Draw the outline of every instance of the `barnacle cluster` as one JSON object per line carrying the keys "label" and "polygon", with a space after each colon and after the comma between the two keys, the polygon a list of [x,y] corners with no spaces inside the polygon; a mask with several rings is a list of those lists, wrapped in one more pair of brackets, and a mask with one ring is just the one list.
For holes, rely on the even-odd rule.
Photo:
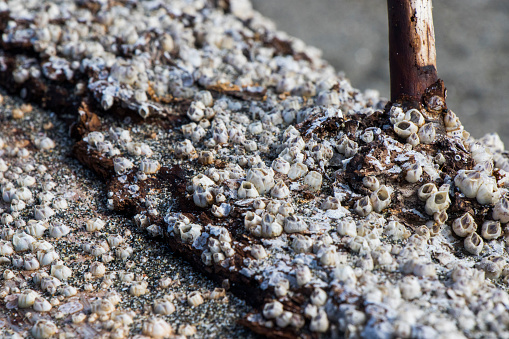
{"label": "barnacle cluster", "polygon": [[[319,51],[274,29],[272,23],[252,10],[247,0],[224,2],[189,1],[112,3],[71,1],[54,4],[30,1],[21,7],[15,0],[0,5],[7,18],[2,37],[4,45],[29,53],[0,51],[0,73],[12,81],[22,97],[36,99],[35,83],[58,89],[78,102],[88,94],[90,107],[80,105],[75,156],[108,182],[106,208],[132,216],[137,229],[166,240],[170,247],[224,284],[212,292],[194,290],[179,297],[180,305],[173,294],[157,295],[152,304],[153,314],[137,325],[137,333],[153,337],[197,334],[193,325],[172,326],[169,316],[183,307],[198,309],[209,300],[223,300],[229,287],[251,297],[260,311],[246,316],[245,323],[259,333],[274,328],[288,334],[323,333],[348,337],[397,337],[482,336],[488,327],[500,336],[507,336],[509,325],[504,307],[509,297],[503,289],[487,282],[486,277],[505,287],[509,279],[505,234],[509,216],[507,173],[509,161],[500,138],[494,134],[475,140],[466,132],[457,115],[445,106],[445,99],[436,94],[419,104],[389,103],[373,90],[359,91],[321,59]],[[78,293],[107,290],[118,280],[124,294],[106,293],[91,301],[91,314],[78,310],[68,319],[75,324],[101,322],[101,328],[118,338],[129,336],[135,315],[120,308],[122,297],[138,300],[155,296],[153,283],[131,270],[138,255],[128,232],[110,232],[115,226],[105,215],[89,213],[77,223],[62,222],[60,218],[77,205],[57,184],[48,167],[28,162],[31,152],[48,155],[59,150],[58,140],[42,133],[29,140],[36,148],[0,138],[0,171],[2,202],[0,256],[9,267],[2,279],[10,282],[19,271],[32,272],[37,289],[2,286],[4,298],[16,295],[17,307],[43,313]],[[69,257],[54,245],[79,233],[86,239],[79,242],[81,254],[92,260],[85,273],[66,263]],[[34,321],[30,334],[42,338],[54,335],[63,323],[56,318]],[[12,121],[22,121],[31,109],[12,110]],[[167,289],[172,281],[163,277],[158,288]],[[84,279],[79,292],[73,284],[77,276]],[[58,302],[45,295],[63,296]],[[112,273],[115,262],[123,268]],[[107,114],[97,117],[93,110]],[[133,126],[133,118],[143,122]]]}

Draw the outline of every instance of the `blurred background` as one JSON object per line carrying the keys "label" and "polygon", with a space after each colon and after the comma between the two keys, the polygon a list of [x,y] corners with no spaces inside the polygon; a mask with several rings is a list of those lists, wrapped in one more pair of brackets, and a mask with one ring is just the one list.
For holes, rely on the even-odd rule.
{"label": "blurred background", "polygon": [[[444,80],[448,91],[447,106],[458,115],[465,127],[474,137],[478,138],[489,132],[498,132],[509,149],[509,0],[449,0],[433,2],[433,11],[437,53],[437,65],[439,77]],[[323,58],[327,60],[339,71],[344,71],[354,87],[364,90],[370,88],[379,90],[382,96],[389,98],[388,37],[386,0],[252,0],[254,8],[273,20],[279,29],[303,40],[308,44],[320,48],[323,52]]]}

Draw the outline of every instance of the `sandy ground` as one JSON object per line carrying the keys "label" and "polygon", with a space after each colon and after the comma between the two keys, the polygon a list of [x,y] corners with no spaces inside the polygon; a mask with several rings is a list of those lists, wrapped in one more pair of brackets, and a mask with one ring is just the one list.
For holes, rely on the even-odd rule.
{"label": "sandy ground", "polygon": [[[509,70],[509,2],[504,0],[452,0],[434,2],[434,20],[437,49],[437,65],[440,77],[444,80],[448,89],[448,106],[459,115],[467,130],[477,138],[489,132],[497,131],[507,145],[509,141]],[[339,71],[344,71],[351,80],[353,86],[362,89],[371,88],[378,89],[383,96],[389,97],[388,44],[387,29],[386,1],[353,0],[317,0],[312,2],[305,0],[253,0],[254,7],[264,15],[274,20],[278,28],[323,50],[323,57],[327,60]]]}

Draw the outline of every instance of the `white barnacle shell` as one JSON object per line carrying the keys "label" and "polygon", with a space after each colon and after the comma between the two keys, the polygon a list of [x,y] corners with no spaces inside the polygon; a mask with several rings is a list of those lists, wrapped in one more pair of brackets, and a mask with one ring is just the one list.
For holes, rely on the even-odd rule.
{"label": "white barnacle shell", "polygon": [[274,198],[279,199],[283,199],[287,198],[290,194],[290,190],[282,180],[279,180],[272,189],[271,192],[271,196]]}
{"label": "white barnacle shell", "polygon": [[112,248],[115,248],[121,245],[124,241],[124,240],[121,235],[117,234],[110,234],[107,238],[108,245]]}
{"label": "white barnacle shell", "polygon": [[293,313],[289,311],[284,311],[280,316],[276,318],[276,325],[281,328],[284,328],[291,324],[294,316],[294,313]]}
{"label": "white barnacle shell", "polygon": [[13,183],[9,183],[2,186],[2,197],[4,201],[8,203],[12,201],[15,197],[14,196],[16,192],[16,188],[15,190]]}
{"label": "white barnacle shell", "polygon": [[281,158],[276,158],[272,163],[271,167],[275,170],[274,171],[284,174],[288,174],[290,170],[290,163],[287,161]]}
{"label": "white barnacle shell", "polygon": [[474,233],[477,229],[477,225],[474,220],[471,214],[469,213],[465,213],[462,217],[455,219],[452,225],[452,228],[455,234],[461,237],[465,237],[472,233]]}
{"label": "white barnacle shell", "polygon": [[275,216],[269,213],[264,213],[262,217],[261,225],[260,230],[260,234],[256,233],[257,228],[250,230],[255,236],[259,236],[269,238],[277,237],[282,234],[283,229],[282,225],[278,221]]}
{"label": "white barnacle shell", "polygon": [[36,257],[34,255],[30,254],[26,254],[24,257],[23,261],[23,265],[24,269],[28,271],[32,271],[36,270],[40,268],[40,264]]}
{"label": "white barnacle shell", "polygon": [[290,168],[288,173],[288,177],[292,180],[298,179],[299,178],[305,175],[308,171],[308,170],[307,166],[302,163],[298,162],[292,164]]}
{"label": "white barnacle shell", "polygon": [[190,293],[189,293],[187,297],[187,301],[190,306],[197,306],[203,303],[204,301],[204,300],[200,292],[198,291],[194,291]]}
{"label": "white barnacle shell", "polygon": [[317,105],[329,107],[327,106],[338,106],[340,105],[340,101],[339,96],[337,91],[323,91],[318,94],[316,101]]}
{"label": "white barnacle shell", "polygon": [[213,98],[211,92],[206,90],[204,90],[196,93],[194,97],[195,100],[198,101],[202,102],[204,106],[208,107],[212,107],[214,102],[213,103]]}
{"label": "white barnacle shell", "polygon": [[485,178],[484,182],[480,186],[477,192],[476,196],[476,200],[482,205],[493,204],[500,200],[501,194],[498,188],[497,184],[495,180],[490,178]]}
{"label": "white barnacle shell", "polygon": [[147,287],[148,287],[148,283],[145,281],[136,281],[132,283],[129,290],[130,295],[135,296],[140,296],[145,294],[148,292]]}
{"label": "white barnacle shell", "polygon": [[221,218],[228,216],[232,209],[231,205],[230,205],[226,203],[222,203],[220,206],[214,205],[212,206],[211,211],[214,216]]}
{"label": "white barnacle shell", "polygon": [[355,221],[351,219],[346,219],[348,220],[343,220],[339,221],[337,227],[337,231],[340,235],[353,237],[357,236],[357,227]]}
{"label": "white barnacle shell", "polygon": [[186,243],[191,243],[198,238],[201,234],[202,227],[200,225],[194,224],[188,224],[186,225],[180,225],[178,230],[181,240]]}
{"label": "white barnacle shell", "polygon": [[253,245],[251,249],[251,254],[255,259],[260,260],[266,258],[268,255],[265,249],[262,245],[256,244],[257,245]]}
{"label": "white barnacle shell", "polygon": [[449,193],[444,191],[440,191],[438,192],[433,194],[427,199],[425,207],[426,212],[428,215],[432,215],[435,213],[440,212],[445,210],[449,207],[450,203],[450,199],[448,194]]}
{"label": "white barnacle shell", "polygon": [[20,252],[29,250],[31,246],[36,240],[31,236],[24,232],[17,231],[13,236],[12,239],[12,243],[16,252]]}
{"label": "white barnacle shell", "polygon": [[158,172],[161,167],[160,163],[156,160],[150,159],[144,159],[140,162],[139,169],[140,171],[146,174],[154,174]]}
{"label": "white barnacle shell", "polygon": [[283,312],[284,311],[283,306],[279,301],[275,300],[271,302],[264,305],[263,312],[264,317],[268,319],[274,319],[280,316]]}
{"label": "white barnacle shell", "polygon": [[420,128],[418,132],[418,136],[421,143],[426,144],[430,144],[435,140],[436,134],[436,130],[433,124],[434,123],[427,123]]}
{"label": "white barnacle shell", "polygon": [[397,122],[394,126],[394,130],[398,136],[399,136],[406,139],[407,138],[412,134],[418,132],[418,127],[413,122],[404,120],[403,121]]}
{"label": "white barnacle shell", "polygon": [[85,228],[86,228],[86,231],[91,232],[93,232],[101,230],[106,224],[104,221],[97,217],[98,218],[93,218],[89,220],[87,220]]}
{"label": "white barnacle shell", "polygon": [[[17,178],[17,184],[22,187],[29,187],[35,185],[36,181],[36,180],[33,176],[27,175],[23,175],[25,176],[21,176],[18,180]],[[29,200],[30,198],[26,198],[23,200]],[[31,197],[31,193],[30,196]]]}
{"label": "white barnacle shell", "polygon": [[112,301],[106,298],[104,299],[98,299],[92,302],[91,305],[91,310],[92,314],[95,314],[99,316],[103,316],[108,315],[115,311],[115,306],[112,302]]}
{"label": "white barnacle shell", "polygon": [[238,199],[254,198],[258,197],[259,193],[256,188],[252,183],[247,181],[243,181],[240,186],[237,192]]}
{"label": "white barnacle shell", "polygon": [[262,219],[260,216],[250,211],[248,211],[245,216],[244,219],[244,223],[246,230],[250,230],[258,225],[261,225]]}
{"label": "white barnacle shell", "polygon": [[46,266],[52,264],[54,261],[59,259],[59,256],[57,252],[53,250],[45,250],[43,251],[41,250],[37,252],[37,257],[39,261],[42,266]]}
{"label": "white barnacle shell", "polygon": [[304,231],[308,229],[308,227],[304,220],[303,221],[300,217],[293,215],[291,215],[284,218],[284,231],[287,233],[299,233]]}
{"label": "white barnacle shell", "polygon": [[253,140],[247,140],[243,142],[243,145],[246,151],[251,152],[257,151],[258,147],[257,143]]}
{"label": "white barnacle shell", "polygon": [[278,281],[274,287],[274,291],[276,295],[276,296],[281,297],[286,295],[288,291],[289,287],[289,282],[288,280],[283,278]]}
{"label": "white barnacle shell", "polygon": [[211,151],[200,151],[198,157],[198,162],[203,165],[209,165],[214,163],[214,153]]}
{"label": "white barnacle shell", "polygon": [[375,191],[380,187],[378,179],[374,176],[367,176],[363,178],[363,186],[367,188],[372,191]]}
{"label": "white barnacle shell", "polygon": [[164,297],[161,299],[157,299],[154,301],[153,308],[155,314],[166,315],[172,314],[176,309],[170,298],[164,298]]}
{"label": "white barnacle shell", "polygon": [[131,160],[128,159],[123,157],[117,157],[113,159],[114,169],[117,174],[124,174],[127,170],[131,169],[134,165]]}
{"label": "white barnacle shell", "polygon": [[214,255],[209,251],[203,251],[201,255],[202,262],[207,266],[210,266],[214,263],[212,263],[213,259],[212,255]]}
{"label": "white barnacle shell", "polygon": [[91,145],[95,147],[101,142],[104,142],[104,137],[103,133],[98,131],[93,131],[95,132],[90,132],[88,135],[83,138],[84,141]]}
{"label": "white barnacle shell", "polygon": [[327,331],[329,327],[329,321],[326,312],[323,310],[319,310],[317,315],[311,319],[310,326],[310,330],[313,332],[323,333]]}
{"label": "white barnacle shell", "polygon": [[417,298],[421,296],[422,292],[421,293],[421,288],[418,280],[417,277],[413,276],[405,276],[399,283],[400,292],[402,297],[407,300],[412,300]]}
{"label": "white barnacle shell", "polygon": [[101,142],[97,142],[96,145],[97,150],[101,153],[107,153],[111,152],[113,148],[114,148],[112,143],[109,141],[103,141]]}
{"label": "white barnacle shell", "polygon": [[3,213],[0,219],[0,223],[3,225],[7,225],[11,224],[14,220],[12,215],[7,213]]}
{"label": "white barnacle shell", "polygon": [[134,142],[130,141],[126,145],[127,150],[130,155],[138,156],[142,155],[150,157],[153,153],[153,152],[147,144],[138,142]]}
{"label": "white barnacle shell", "polygon": [[186,158],[193,159],[197,157],[197,153],[191,141],[187,139],[183,141],[178,143],[177,144],[174,149],[175,155],[179,158]]}
{"label": "white barnacle shell", "polygon": [[418,196],[421,201],[425,201],[432,195],[437,192],[439,191],[434,183],[428,183],[421,186],[418,191]]}
{"label": "white barnacle shell", "polygon": [[2,240],[0,240],[0,255],[3,256],[8,256],[14,253],[14,250],[12,245],[10,242]]}
{"label": "white barnacle shell", "polygon": [[325,266],[334,266],[336,263],[337,254],[336,253],[336,248],[333,246],[323,246],[318,252],[316,257],[320,258],[320,263]]}
{"label": "white barnacle shell", "polygon": [[498,220],[502,223],[506,223],[509,222],[509,201],[508,199],[504,197],[499,200],[495,205],[493,209],[493,219]]}
{"label": "white barnacle shell", "polygon": [[30,289],[25,289],[22,293],[18,295],[18,307],[21,308],[27,308],[32,307],[34,303],[36,298],[40,295],[34,291]]}
{"label": "white barnacle shell", "polygon": [[422,167],[418,164],[414,164],[407,170],[405,178],[407,182],[414,183],[420,180],[420,179],[422,175],[423,171]]}
{"label": "white barnacle shell", "polygon": [[339,199],[335,197],[329,196],[323,201],[323,202],[321,205],[321,209],[326,210],[334,210],[339,209],[339,208],[341,205],[341,203]]}
{"label": "white barnacle shell", "polygon": [[425,120],[422,114],[416,109],[410,109],[405,114],[405,116],[404,120],[410,121],[412,122],[419,127],[420,127],[425,124]]}
{"label": "white barnacle shell", "polygon": [[414,147],[420,144],[420,140],[419,137],[416,133],[412,133],[406,140],[406,144],[407,143]]}
{"label": "white barnacle shell", "polygon": [[321,306],[325,305],[326,302],[328,297],[327,298],[327,294],[323,289],[319,288],[316,288],[312,293],[310,297],[311,302],[312,304],[317,306]]}
{"label": "white barnacle shell", "polygon": [[369,130],[365,131],[364,132],[360,137],[360,139],[366,143],[369,143],[373,141],[374,140],[374,136],[373,131]]}
{"label": "white barnacle shell", "polygon": [[60,280],[66,281],[72,274],[72,270],[59,261],[51,266],[51,275]]}
{"label": "white barnacle shell", "polygon": [[258,192],[260,194],[264,194],[269,192],[274,186],[274,175],[273,171],[269,169],[257,168],[251,168],[247,173],[246,177],[246,181],[252,183]]}
{"label": "white barnacle shell", "polygon": [[25,227],[25,229],[26,233],[36,238],[41,238],[47,228],[42,222],[30,222],[29,220],[29,225]]}
{"label": "white barnacle shell", "polygon": [[455,184],[467,198],[475,198],[480,187],[484,180],[480,173],[476,171],[470,171],[460,170],[454,180]]}
{"label": "white barnacle shell", "polygon": [[444,122],[446,129],[447,132],[452,132],[458,130],[459,130],[464,126],[461,126],[461,121],[460,123],[459,119],[453,111],[449,110],[448,111],[444,117]]}
{"label": "white barnacle shell", "polygon": [[335,270],[334,271],[334,277],[340,281],[340,282],[344,282],[355,283],[357,280],[357,278],[354,271],[352,267],[348,265],[343,264],[338,266],[337,266]]}
{"label": "white barnacle shell", "polygon": [[204,188],[208,188],[215,185],[214,181],[213,181],[207,176],[203,174],[198,174],[191,179],[192,188],[193,192],[197,190],[200,185]]}
{"label": "white barnacle shell", "polygon": [[298,266],[295,271],[296,281],[298,286],[303,286],[305,285],[311,281],[312,275],[310,270],[308,266]]}
{"label": "white barnacle shell", "polygon": [[285,217],[287,217],[294,213],[295,211],[291,203],[289,202],[285,202],[287,203],[282,203],[277,210],[278,211],[276,212]]}
{"label": "white barnacle shell", "polygon": [[214,198],[212,194],[211,193],[209,188],[205,188],[202,184],[198,184],[198,185],[196,189],[193,194],[193,200],[196,206],[204,208],[213,203],[214,202]]}
{"label": "white barnacle shell", "polygon": [[362,236],[355,236],[349,241],[348,245],[352,251],[357,252],[364,253],[369,250],[369,245],[367,241],[367,239]]}
{"label": "white barnacle shell", "polygon": [[133,253],[135,251],[129,246],[120,246],[122,247],[117,247],[115,250],[115,254],[117,258],[123,261],[127,260]]}
{"label": "white barnacle shell", "polygon": [[192,102],[188,110],[187,115],[192,121],[199,122],[205,115],[205,106],[203,102],[199,101],[196,101]]}
{"label": "white barnacle shell", "polygon": [[[331,147],[325,146],[321,144],[317,144],[311,148],[311,154],[316,161],[322,161],[320,160],[328,161],[332,158],[333,154],[333,151]],[[296,139],[302,139],[300,137]]]}
{"label": "white barnacle shell", "polygon": [[370,198],[371,197],[366,196],[362,198],[358,200],[357,200],[354,206],[354,211],[355,209],[356,213],[363,217],[368,215],[372,212],[373,208]]}
{"label": "white barnacle shell", "polygon": [[220,252],[217,252],[212,254],[213,261],[216,263],[220,263],[226,259],[225,254],[224,254]]}
{"label": "white barnacle shell", "polygon": [[384,233],[389,236],[396,240],[400,240],[409,238],[411,236],[411,232],[402,224],[400,222],[394,221],[390,221],[387,225],[384,230]]}
{"label": "white barnacle shell", "polygon": [[58,210],[64,210],[68,208],[68,204],[66,199],[64,198],[56,198],[52,203],[52,207]]}
{"label": "white barnacle shell", "polygon": [[63,296],[68,298],[69,297],[75,296],[77,293],[77,291],[75,287],[69,285],[65,285],[60,291],[60,292]]}
{"label": "white barnacle shell", "polygon": [[14,199],[11,201],[10,210],[12,212],[19,212],[23,210],[26,206],[25,202],[22,200],[18,199]]}
{"label": "white barnacle shell", "polygon": [[135,215],[134,219],[137,226],[140,227],[145,228],[149,226],[150,220],[148,216],[144,214],[138,213],[140,214]]}
{"label": "white barnacle shell", "polygon": [[488,220],[483,223],[481,233],[482,237],[486,240],[491,240],[496,239],[500,237],[502,233],[502,230],[500,222],[495,221],[491,220]]}
{"label": "white barnacle shell", "polygon": [[48,191],[44,192],[42,192],[37,195],[37,197],[40,203],[44,205],[45,204],[50,202],[55,198],[54,194]]}
{"label": "white barnacle shell", "polygon": [[43,319],[39,319],[34,325],[31,330],[31,333],[34,338],[39,339],[44,339],[52,337],[56,332],[57,334],[58,329],[57,327],[52,321]]}
{"label": "white barnacle shell", "polygon": [[305,253],[310,252],[312,247],[313,243],[312,239],[306,236],[299,234],[298,234],[294,236],[291,244],[291,248],[297,253]]}
{"label": "white barnacle shell", "polygon": [[[114,127],[110,128],[109,133],[111,139],[118,142],[122,144],[126,144],[132,140],[129,130],[127,130],[120,128],[112,128]],[[104,141],[104,137],[103,135],[103,139]],[[90,132],[93,133],[95,132]]]}
{"label": "white barnacle shell", "polygon": [[51,310],[52,306],[47,300],[41,297],[37,297],[34,302],[33,307],[34,311],[39,312],[48,312]]}
{"label": "white barnacle shell", "polygon": [[257,122],[251,123],[248,127],[248,131],[252,134],[256,135],[262,133],[262,132],[264,129],[262,123],[263,122],[258,121]]}
{"label": "white barnacle shell", "polygon": [[100,262],[93,262],[90,267],[90,274],[91,272],[93,276],[98,277],[103,277],[106,272],[106,268],[104,264]]}
{"label": "white barnacle shell", "polygon": [[164,319],[153,317],[143,323],[142,330],[143,334],[152,338],[161,339],[169,337],[173,332],[171,325],[167,323]]}
{"label": "white barnacle shell", "polygon": [[314,171],[310,171],[304,178],[304,183],[308,186],[311,191],[316,191],[320,190],[322,183],[322,175],[318,172]]}
{"label": "white barnacle shell", "polygon": [[34,140],[34,144],[38,149],[42,150],[46,150],[51,149],[55,147],[55,142],[51,139],[47,137],[42,137],[44,138],[37,138]]}
{"label": "white barnacle shell", "polygon": [[483,248],[484,244],[484,242],[482,238],[475,232],[473,232],[464,239],[464,247],[466,251],[474,255],[479,255]]}
{"label": "white barnacle shell", "polygon": [[391,202],[391,198],[390,198],[392,189],[387,187],[384,185],[382,185],[375,191],[371,194],[370,198],[373,208],[374,212],[380,213],[381,211],[389,206]]}

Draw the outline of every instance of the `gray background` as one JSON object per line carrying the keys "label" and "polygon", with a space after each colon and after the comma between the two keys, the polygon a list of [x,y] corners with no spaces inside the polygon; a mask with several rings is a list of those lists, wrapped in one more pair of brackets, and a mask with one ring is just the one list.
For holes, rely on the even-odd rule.
{"label": "gray background", "polygon": [[[447,105],[458,115],[468,131],[475,137],[480,137],[486,133],[494,131],[498,132],[509,147],[509,0],[449,0],[433,2],[434,7],[433,11],[437,51],[437,66],[439,75],[445,82],[448,92]],[[388,41],[387,32],[386,0],[252,0],[254,8],[274,21],[279,29],[299,38],[323,50],[323,57],[331,63],[338,71],[342,70],[351,81],[354,87],[361,89],[371,88],[378,89],[384,97],[389,97]]]}

